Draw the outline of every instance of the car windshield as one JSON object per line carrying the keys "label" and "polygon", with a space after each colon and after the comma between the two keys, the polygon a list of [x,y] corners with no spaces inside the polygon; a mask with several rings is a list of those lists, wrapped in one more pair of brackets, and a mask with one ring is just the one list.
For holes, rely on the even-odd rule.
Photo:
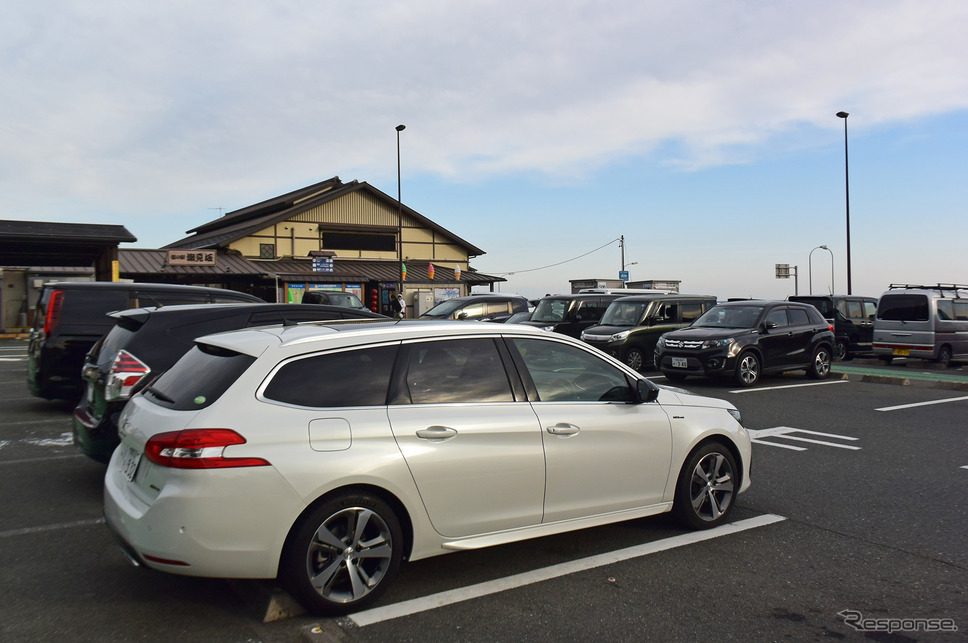
{"label": "car windshield", "polygon": [[454,299],[450,300],[444,301],[432,308],[421,316],[424,317],[439,317],[446,318],[453,314],[453,312],[466,302],[466,300],[459,300]]}
{"label": "car windshield", "polygon": [[693,327],[728,328],[754,328],[764,308],[762,305],[740,305],[738,306],[715,306],[705,313],[694,323]]}
{"label": "car windshield", "polygon": [[344,307],[355,308],[365,308],[365,307],[359,298],[355,295],[351,293],[327,293],[327,295],[330,300],[331,304]]}
{"label": "car windshield", "polygon": [[544,322],[559,322],[563,320],[572,300],[565,298],[550,299],[546,298],[539,301],[531,316],[531,321]]}
{"label": "car windshield", "polygon": [[600,322],[600,325],[615,326],[635,326],[639,324],[644,317],[647,310],[652,302],[627,302],[615,301],[610,304]]}

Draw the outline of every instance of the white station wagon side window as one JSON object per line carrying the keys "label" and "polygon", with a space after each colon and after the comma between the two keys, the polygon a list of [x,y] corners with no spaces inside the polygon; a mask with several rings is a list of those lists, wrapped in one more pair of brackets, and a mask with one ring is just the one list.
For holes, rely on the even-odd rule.
{"label": "white station wagon side window", "polygon": [[291,361],[278,370],[262,393],[265,398],[299,406],[314,407],[349,407],[385,405],[390,378],[398,349],[397,345],[350,350],[313,356]]}
{"label": "white station wagon side window", "polygon": [[522,358],[534,383],[541,401],[632,401],[632,392],[624,373],[609,363],[581,349],[564,343],[547,340],[514,338],[512,343]]}
{"label": "white station wagon side window", "polygon": [[489,338],[474,338],[420,342],[412,345],[409,366],[406,380],[411,402],[415,404],[446,403],[510,402],[514,400],[507,374],[493,339]]}

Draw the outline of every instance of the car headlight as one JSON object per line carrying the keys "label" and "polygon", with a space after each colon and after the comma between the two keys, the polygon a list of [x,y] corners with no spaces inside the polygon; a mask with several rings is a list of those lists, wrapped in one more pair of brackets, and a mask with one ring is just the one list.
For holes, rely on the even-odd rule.
{"label": "car headlight", "polygon": [[722,338],[724,339],[708,340],[704,341],[702,345],[703,349],[720,347],[729,345],[733,342],[733,338]]}
{"label": "car headlight", "polygon": [[656,349],[665,347],[665,336],[663,335],[658,338],[658,339],[656,343]]}
{"label": "car headlight", "polygon": [[548,332],[552,332],[555,330],[555,326],[553,325],[547,325],[549,326],[544,326],[540,327],[542,331],[543,330]]}
{"label": "car headlight", "polygon": [[630,334],[631,330],[626,330],[612,335],[609,339],[609,341],[617,341],[621,342],[626,340]]}
{"label": "car headlight", "polygon": [[737,409],[727,409],[728,413],[735,418],[738,423],[742,426],[742,417],[740,411]]}

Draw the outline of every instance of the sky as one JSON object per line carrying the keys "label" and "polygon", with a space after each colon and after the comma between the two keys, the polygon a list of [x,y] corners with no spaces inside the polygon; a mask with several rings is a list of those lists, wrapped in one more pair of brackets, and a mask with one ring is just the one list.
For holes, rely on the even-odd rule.
{"label": "sky", "polygon": [[[877,296],[892,283],[968,283],[968,37],[968,4],[962,0],[677,0],[578,0],[222,1],[41,0],[7,4],[0,27],[0,219],[124,225],[139,241],[121,247],[158,248],[222,214],[335,176],[366,182],[394,197],[397,193],[397,131],[400,123],[400,191],[404,203],[486,253],[470,262],[476,270],[508,279],[498,289],[531,297],[569,291],[571,279],[616,278],[624,263],[632,280],[680,280],[682,292],[729,297],[783,298],[791,294],[846,293],[849,264],[852,293]],[[797,279],[776,279],[775,265],[796,266]]]}

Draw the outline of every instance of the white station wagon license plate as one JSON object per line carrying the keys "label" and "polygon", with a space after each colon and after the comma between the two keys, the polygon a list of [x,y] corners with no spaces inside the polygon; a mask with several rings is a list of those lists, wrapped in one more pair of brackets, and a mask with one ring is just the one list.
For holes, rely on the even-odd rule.
{"label": "white station wagon license plate", "polygon": [[135,474],[141,459],[141,453],[134,448],[128,447],[121,464],[121,471],[123,476],[129,481],[133,480]]}
{"label": "white station wagon license plate", "polygon": [[677,357],[671,357],[671,364],[673,368],[687,368],[687,358]]}

